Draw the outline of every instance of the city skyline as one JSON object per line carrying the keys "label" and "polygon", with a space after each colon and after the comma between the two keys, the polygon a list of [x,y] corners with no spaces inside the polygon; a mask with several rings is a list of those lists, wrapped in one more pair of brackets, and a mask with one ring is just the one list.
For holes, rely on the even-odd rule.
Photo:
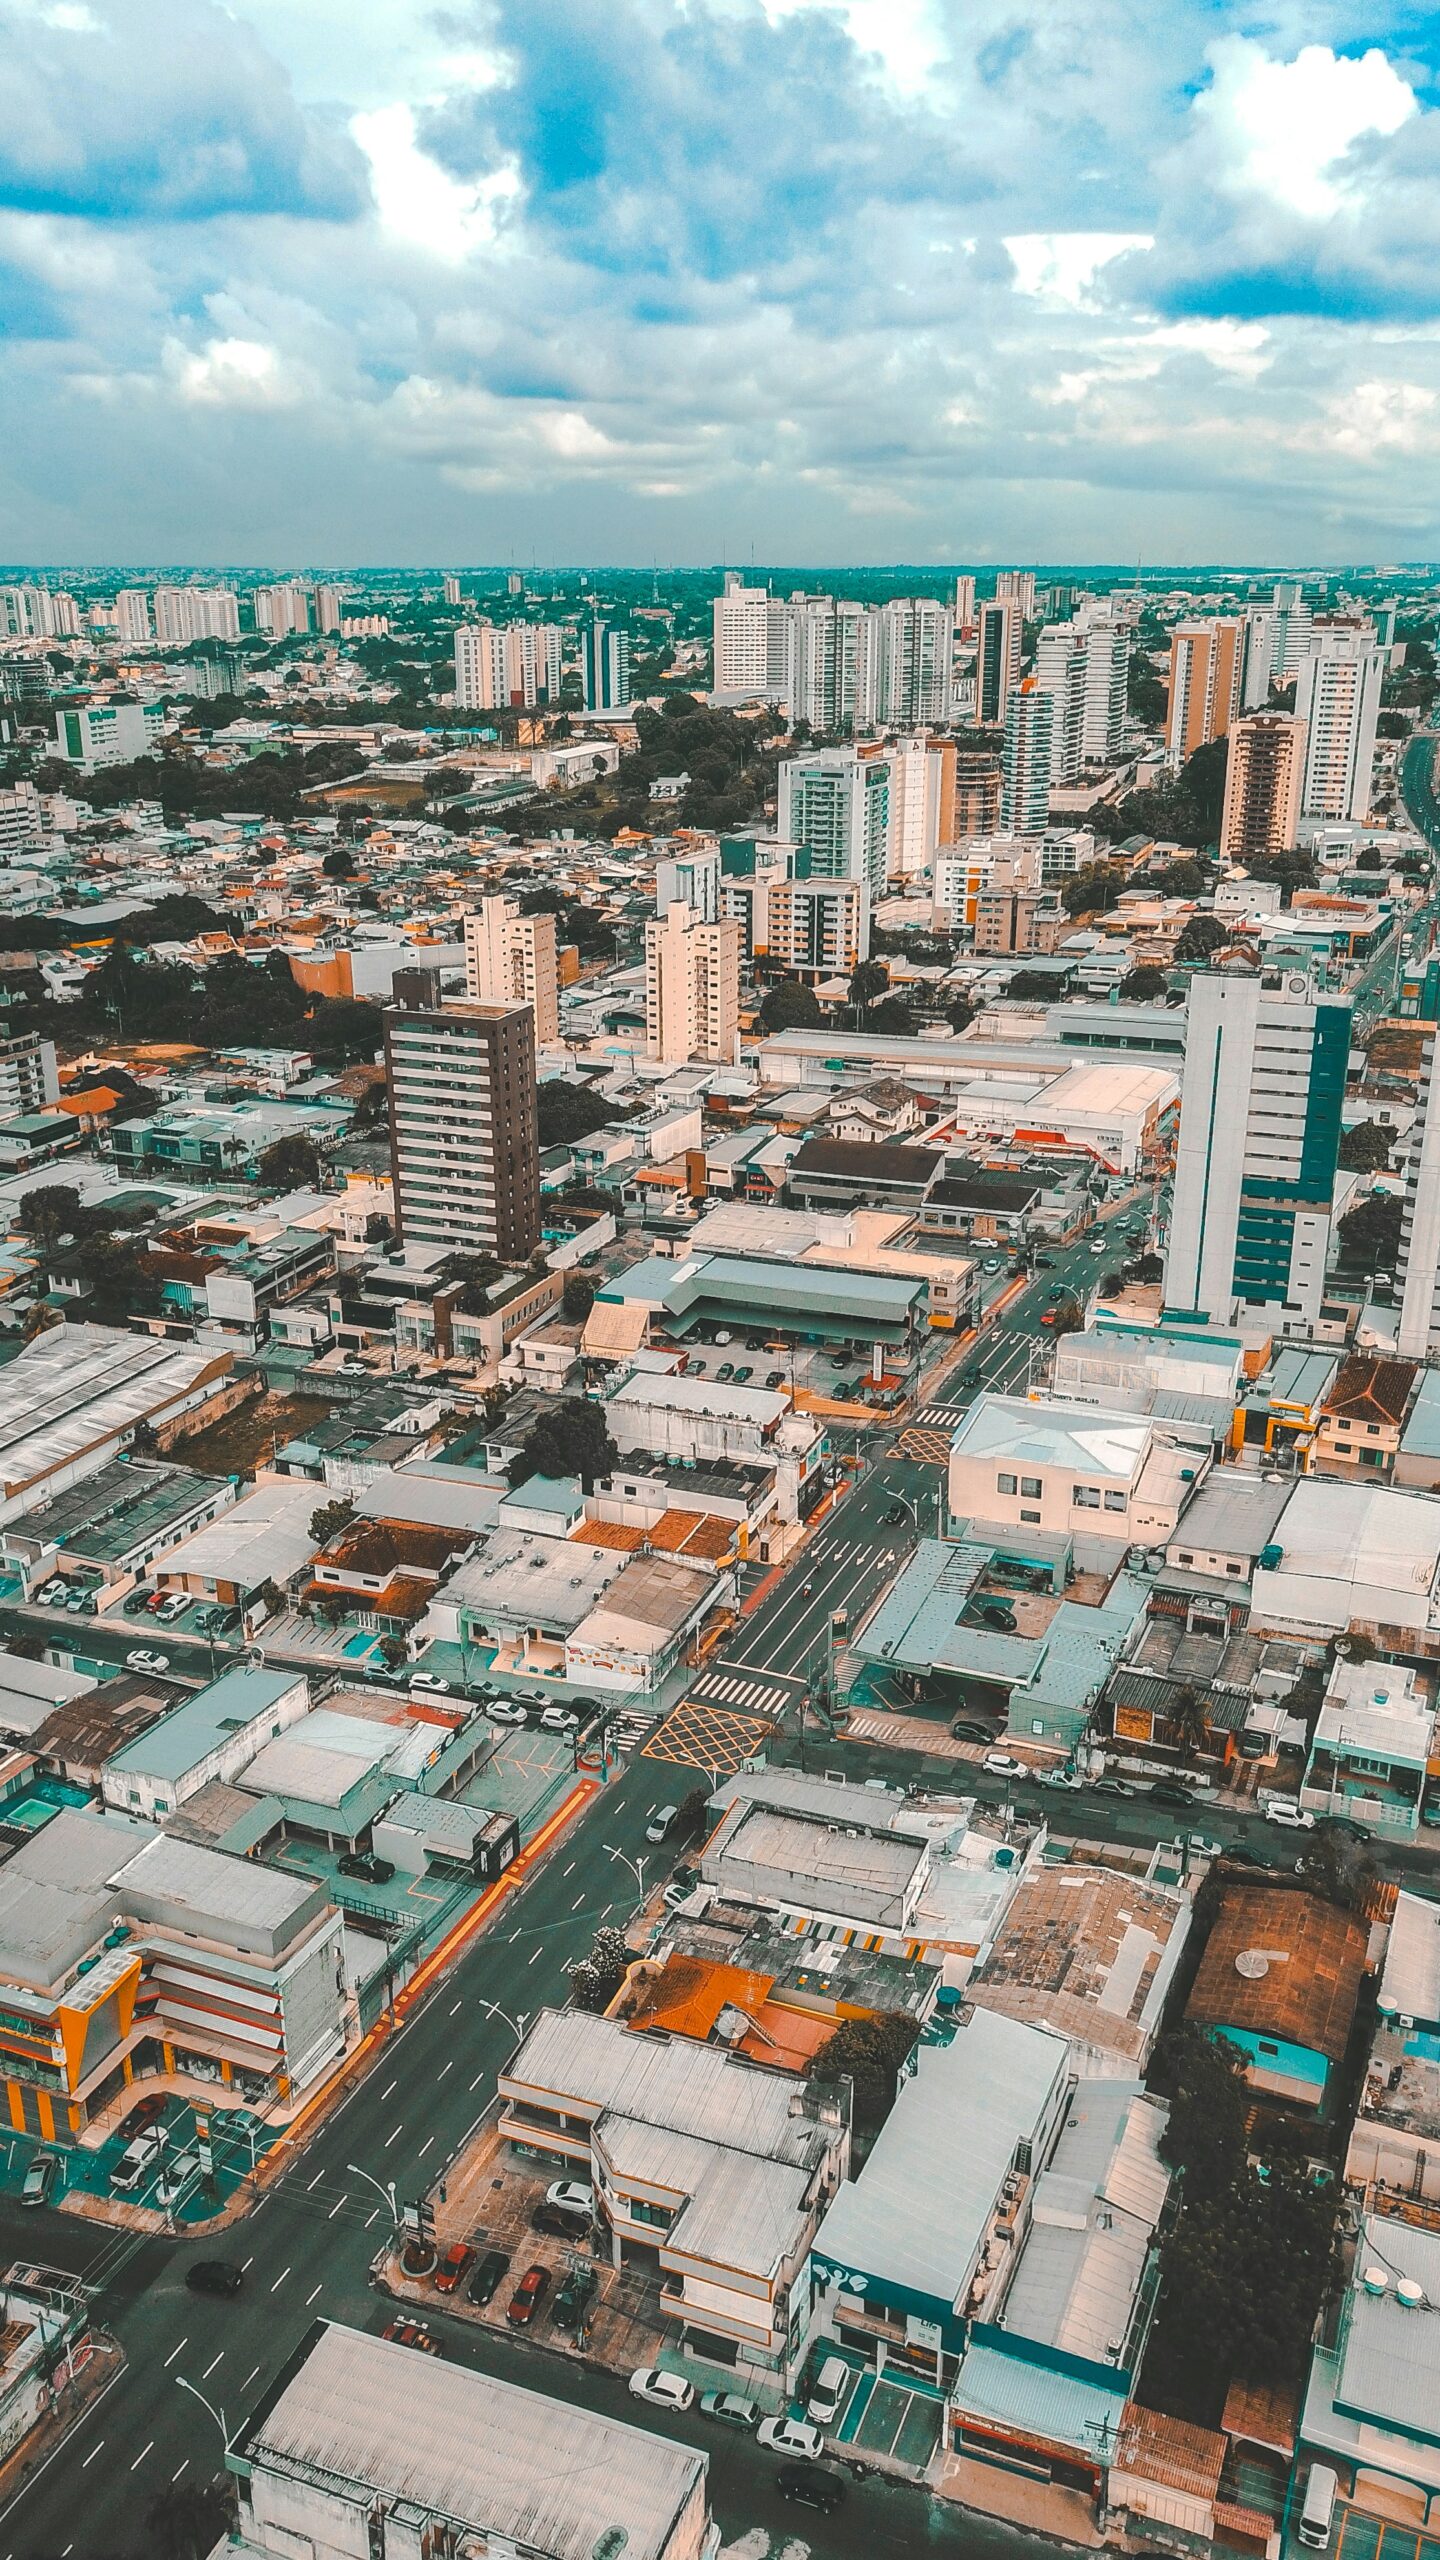
{"label": "city skyline", "polygon": [[1438,545],[1431,471],[1440,431],[1432,272],[1434,83],[1419,17],[1393,0],[1251,16],[1177,0],[1135,25],[1125,6],[948,10],[937,1],[625,1],[499,0],[427,22],[394,6],[154,0],[7,0],[10,113],[0,125],[0,548],[28,561],[260,560],[704,562],[789,549],[832,561],[1251,560],[1274,566],[1422,559]]}

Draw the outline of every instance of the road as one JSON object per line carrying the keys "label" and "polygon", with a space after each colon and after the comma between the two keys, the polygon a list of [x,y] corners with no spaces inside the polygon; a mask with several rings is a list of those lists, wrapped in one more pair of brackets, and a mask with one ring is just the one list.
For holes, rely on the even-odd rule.
{"label": "road", "polygon": [[[515,2040],[508,2026],[480,2010],[484,1998],[518,2018],[565,1996],[564,1963],[587,1947],[597,1923],[629,1906],[628,1875],[605,1851],[639,1852],[649,1811],[664,1792],[662,1765],[640,1759],[626,1769],[426,2000],[254,2214],[218,2242],[120,2244],[92,2223],[0,2203],[0,2243],[10,2256],[50,2263],[99,2281],[97,2314],[123,2341],[128,2368],[0,2521],[0,2560],[105,2560],[135,2545],[149,2500],[171,2482],[211,2477],[221,2469],[221,2430],[180,2386],[182,2379],[206,2395],[231,2437],[314,2319],[331,2316],[374,2331],[389,2314],[367,2279],[388,2215],[380,2197],[348,2168],[353,2160],[408,2197],[427,2187],[487,2102]],[[1041,2560],[1039,2542],[901,2488],[857,2483],[835,2520],[803,2516],[800,2538],[817,2554],[903,2553],[925,2545],[953,2560]],[[527,2342],[497,2339],[447,2315],[438,2305],[429,2321],[455,2359],[633,2422],[638,2414],[621,2381]],[[772,2490],[774,2463],[753,2444],[691,2419],[645,2414],[643,2422],[702,2445],[712,2458],[712,2501],[728,2542],[763,2528],[777,2552],[797,2539]],[[247,2289],[233,2302],[213,2302],[185,2290],[184,2268],[217,2250],[247,2261]]]}

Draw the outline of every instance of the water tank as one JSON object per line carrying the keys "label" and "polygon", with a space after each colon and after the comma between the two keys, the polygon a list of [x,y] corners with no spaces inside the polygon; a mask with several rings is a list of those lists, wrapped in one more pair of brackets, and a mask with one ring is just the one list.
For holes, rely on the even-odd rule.
{"label": "water tank", "polygon": [[1277,1570],[1283,1559],[1283,1547],[1276,1543],[1270,1543],[1262,1549],[1259,1556],[1259,1563],[1262,1569],[1272,1571]]}
{"label": "water tank", "polygon": [[1152,1574],[1159,1574],[1164,1568],[1166,1560],[1164,1550],[1156,1548],[1146,1551],[1146,1570]]}
{"label": "water tank", "polygon": [[1390,2280],[1388,2272],[1379,2265],[1372,2264],[1363,2269],[1362,2284],[1365,2293],[1376,2298],[1384,2296],[1388,2291]]}
{"label": "water tank", "polygon": [[1407,2278],[1398,2279],[1395,2290],[1397,2303],[1408,2309],[1419,2309],[1425,2306],[1426,2297],[1423,2288],[1417,2281]]}

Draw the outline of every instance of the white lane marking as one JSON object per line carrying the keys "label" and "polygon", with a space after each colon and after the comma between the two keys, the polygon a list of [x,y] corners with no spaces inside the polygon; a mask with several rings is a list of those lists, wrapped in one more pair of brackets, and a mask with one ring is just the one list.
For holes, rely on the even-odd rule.
{"label": "white lane marking", "polygon": [[346,2196],[342,2194],[330,2211],[326,2218],[333,2219],[339,2214],[348,2200]]}
{"label": "white lane marking", "polygon": [[577,1862],[573,1858],[562,1872],[562,1879],[569,1876],[573,1872]]}
{"label": "white lane marking", "polygon": [[306,2186],[306,2193],[311,2192],[325,2174],[323,2168],[318,2170]]}
{"label": "white lane marking", "polygon": [[188,2342],[188,2334],[171,2352],[164,2361],[164,2369],[168,2369],[185,2347]]}
{"label": "white lane marking", "polygon": [[270,2289],[273,2294],[286,2279],[291,2270],[288,2263],[271,2285]]}
{"label": "white lane marking", "polygon": [[583,1905],[585,1898],[583,1892],[576,1900],[572,1906],[572,1911],[578,1911]]}
{"label": "white lane marking", "polygon": [[479,2086],[486,2075],[483,2071],[475,2076],[469,2085],[469,2093],[473,2093]]}
{"label": "white lane marking", "polygon": [[405,2131],[403,2121],[395,2126],[392,2131],[386,2138],[383,2148],[388,2148]]}
{"label": "white lane marking", "polygon": [[183,2473],[189,2466],[189,2457],[186,2457],[172,2475],[172,2485],[178,2482]]}
{"label": "white lane marking", "polygon": [[398,2084],[398,2075],[394,2075],[378,2093],[378,2097],[382,2099],[389,2095]]}
{"label": "white lane marking", "polygon": [[137,2469],[153,2449],[153,2438],[146,2445],[129,2466],[132,2473]]}
{"label": "white lane marking", "polygon": [[531,1966],[539,1957],[542,1952],[542,1948],[537,1944],[528,1961]]}
{"label": "white lane marking", "polygon": [[443,2079],[454,2066],[453,2056],[436,2076],[436,2085]]}
{"label": "white lane marking", "polygon": [[105,2439],[102,2438],[84,2459],[81,2465],[82,2469],[89,2466],[92,2461],[98,2457],[104,2446]]}
{"label": "white lane marking", "polygon": [[429,2150],[433,2145],[436,2138],[433,2134],[426,2141],[417,2154],[417,2162],[425,2157]]}
{"label": "white lane marking", "polygon": [[225,2351],[221,2349],[202,2373],[202,2379],[208,2379],[222,2360]]}
{"label": "white lane marking", "polygon": [[305,2307],[310,2307],[318,2297],[323,2288],[323,2279],[322,2283],[318,2283],[307,2300]]}
{"label": "white lane marking", "polygon": [[252,2381],[257,2377],[261,2368],[258,2363],[246,2377],[244,2382],[241,2386],[242,2390],[247,2389]]}

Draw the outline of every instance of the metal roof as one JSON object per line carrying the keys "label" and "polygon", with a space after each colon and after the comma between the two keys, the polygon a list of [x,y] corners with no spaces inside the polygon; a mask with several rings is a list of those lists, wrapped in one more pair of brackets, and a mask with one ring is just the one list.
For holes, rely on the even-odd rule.
{"label": "metal roof", "polygon": [[110,1768],[161,1780],[179,1778],[236,1732],[261,1717],[293,1691],[303,1674],[240,1665],[199,1691],[114,1756]]}
{"label": "metal roof", "polygon": [[[1338,2357],[1334,2398],[1336,2409],[1376,2427],[1394,2429],[1434,2446],[1440,2438],[1440,2234],[1371,2214],[1364,2221]],[[1371,2295],[1360,2280],[1369,2265],[1379,2266],[1392,2280],[1384,2294]],[[1412,2308],[1397,2298],[1397,2278],[1421,2286],[1424,2303]]]}
{"label": "metal roof", "polygon": [[976,1400],[953,1436],[953,1455],[966,1460],[1003,1459],[1015,1465],[1049,1465],[1129,1484],[1135,1479],[1152,1443],[1153,1427],[1147,1418],[1127,1413],[1114,1413],[1086,1404],[1055,1400],[1042,1405],[1025,1398],[994,1396],[984,1392]]}
{"label": "metal roof", "polygon": [[1119,2379],[1114,2386],[1037,2361],[978,2342],[965,2353],[952,2395],[952,2405],[962,2421],[967,2415],[1032,2436],[1039,2441],[1069,2444],[1099,2464],[1105,2446],[1114,2444],[1128,2395]]}
{"label": "metal roof", "polygon": [[[591,2560],[606,2538],[624,2536],[625,2560],[664,2560],[683,2510],[703,2491],[708,2457],[663,2437],[453,2363],[417,2355],[405,2346],[336,2325],[324,2328],[300,2368],[242,2440],[243,2455],[257,2474],[272,2470],[340,2495],[358,2485],[372,2496],[412,2507],[415,2528],[437,2515],[555,2560]],[[686,2547],[700,2540],[698,2516]]]}
{"label": "metal roof", "polygon": [[157,1411],[170,1406],[228,1365],[228,1359],[140,1334],[91,1324],[66,1324],[38,1336],[0,1374],[0,1482],[13,1491],[53,1473]]}

